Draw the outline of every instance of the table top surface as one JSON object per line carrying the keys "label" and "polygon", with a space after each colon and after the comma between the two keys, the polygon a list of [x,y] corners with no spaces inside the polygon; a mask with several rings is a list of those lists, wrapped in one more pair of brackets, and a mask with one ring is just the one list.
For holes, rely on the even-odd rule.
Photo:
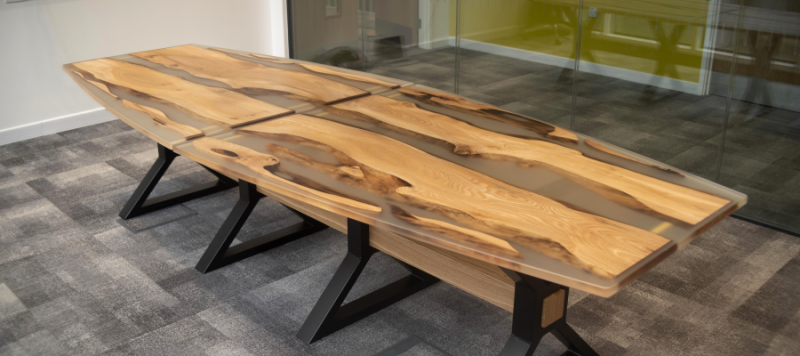
{"label": "table top surface", "polygon": [[[315,94],[316,105],[297,114],[264,106],[260,91],[249,91],[253,83],[237,83],[240,69],[208,70],[211,64],[195,62],[196,55],[180,56],[186,46],[131,55],[177,69],[157,72],[178,80],[135,75],[108,75],[128,65],[146,66],[115,59],[111,70],[106,59],[64,66],[80,84],[108,107],[132,109],[114,114],[141,116],[137,122],[153,120],[123,102],[127,101],[161,110],[165,116],[176,121],[178,111],[185,115],[182,90],[198,90],[183,87],[153,100],[160,83],[179,80],[196,84],[200,80],[187,74],[214,77],[216,89],[229,85],[224,95],[235,93],[241,97],[215,97],[217,105],[195,95],[193,113],[225,103],[228,117],[242,120],[196,137],[184,137],[173,146],[178,153],[229,176],[342,215],[484,261],[598,295],[609,296],[747,202],[745,195],[677,169],[566,129],[453,94],[386,78],[348,71],[343,73],[396,84],[395,89],[362,81],[362,95],[353,90]],[[311,75],[324,75],[341,69],[303,62],[271,58],[263,63],[246,60],[264,57],[193,47],[190,52],[211,51],[225,63],[231,57],[256,72],[276,66],[303,67],[300,63],[316,67]],[[266,80],[247,79],[263,87],[274,86]],[[295,86],[290,78],[279,84]],[[148,134],[142,125],[136,128]]]}
{"label": "table top surface", "polygon": [[186,45],[68,64],[63,68],[87,93],[117,116],[168,148],[186,140],[218,133],[236,127],[292,113],[299,113],[337,102],[390,90],[412,84],[401,80],[307,62],[198,45]]}

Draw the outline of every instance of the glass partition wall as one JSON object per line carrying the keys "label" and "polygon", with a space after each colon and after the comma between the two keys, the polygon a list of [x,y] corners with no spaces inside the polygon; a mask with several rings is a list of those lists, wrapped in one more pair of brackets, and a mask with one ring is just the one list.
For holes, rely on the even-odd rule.
{"label": "glass partition wall", "polygon": [[362,70],[446,90],[572,129],[669,164],[746,193],[750,201],[737,215],[800,234],[800,2],[791,0],[301,0],[290,0],[291,52],[295,58]]}

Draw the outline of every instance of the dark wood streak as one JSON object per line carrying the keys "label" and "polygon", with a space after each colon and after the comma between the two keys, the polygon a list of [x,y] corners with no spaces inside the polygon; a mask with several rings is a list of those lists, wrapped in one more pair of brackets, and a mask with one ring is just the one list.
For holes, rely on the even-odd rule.
{"label": "dark wood streak", "polygon": [[575,144],[579,142],[578,137],[569,131],[533,118],[522,115],[499,108],[487,105],[475,103],[459,97],[416,88],[403,88],[396,90],[401,94],[429,104],[498,121],[535,132],[551,139],[563,142]]}
{"label": "dark wood streak", "polygon": [[[280,161],[277,157],[259,152],[239,145],[213,138],[205,138],[194,141],[193,145],[201,151],[212,153],[221,158],[240,164],[262,175],[297,186],[305,188],[311,192],[322,193],[339,198],[335,201],[359,208],[366,208],[370,211],[379,212],[381,208],[375,204],[336,190],[287,170],[282,166]],[[273,145],[269,148],[283,154],[286,150],[279,146]],[[358,202],[354,206],[351,202]]]}
{"label": "dark wood streak", "polygon": [[[274,174],[280,173],[288,177],[287,179],[293,182],[306,187],[312,189],[335,195],[352,200],[371,205],[377,205],[369,201],[331,188],[304,177],[291,172],[279,165],[267,168]],[[326,173],[341,181],[356,180],[364,178],[359,168],[345,165],[333,165],[315,161],[320,167],[324,167]],[[312,165],[300,163],[312,161],[310,157],[284,147],[269,143],[266,147],[267,151],[287,161],[306,166]]]}
{"label": "dark wood streak", "polygon": [[251,54],[252,58],[257,58],[268,62],[280,64],[291,65],[317,73],[337,77],[343,79],[356,81],[393,89],[400,87],[400,85],[398,84],[386,82],[381,80],[363,75],[358,75],[350,73],[341,72],[330,69],[324,66],[295,62],[287,61],[256,54]]}
{"label": "dark wood streak", "polygon": [[475,231],[459,228],[457,226],[436,220],[421,218],[407,212],[398,206],[392,204],[391,209],[391,214],[398,219],[407,223],[418,226],[424,229],[435,232],[461,242],[471,247],[480,249],[486,251],[490,251],[497,254],[516,259],[522,259],[521,254],[504,240]]}

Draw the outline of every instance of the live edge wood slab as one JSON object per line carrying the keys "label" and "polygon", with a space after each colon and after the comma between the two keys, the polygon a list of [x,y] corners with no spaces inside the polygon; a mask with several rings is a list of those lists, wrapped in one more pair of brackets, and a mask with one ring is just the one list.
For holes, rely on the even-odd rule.
{"label": "live edge wood slab", "polygon": [[171,150],[175,144],[248,124],[297,112],[302,112],[333,103],[411,85],[407,82],[339,68],[329,68],[304,62],[198,45],[186,45],[64,65],[65,71],[91,96],[119,118]]}
{"label": "live edge wood slab", "polygon": [[202,46],[182,46],[66,65],[65,69],[85,90],[124,121],[178,153],[227,176],[256,184],[261,192],[341,230],[347,217],[374,226],[372,242],[378,249],[418,267],[510,311],[514,284],[500,271],[501,267],[602,296],[609,296],[747,202],[746,196],[688,173],[557,126],[459,96],[387,78],[309,63]]}

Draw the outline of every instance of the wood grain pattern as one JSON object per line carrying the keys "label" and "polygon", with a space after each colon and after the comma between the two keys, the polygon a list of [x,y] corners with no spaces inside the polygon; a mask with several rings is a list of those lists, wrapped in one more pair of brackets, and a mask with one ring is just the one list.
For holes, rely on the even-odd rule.
{"label": "wood grain pattern", "polygon": [[195,76],[218,81],[237,89],[246,89],[253,93],[257,93],[261,90],[267,94],[282,93],[298,100],[309,101],[319,105],[327,104],[351,98],[367,95],[366,91],[320,77],[303,73],[275,68],[252,62],[237,59],[220,52],[187,45],[131,54],[134,56],[175,69],[183,70]]}
{"label": "wood grain pattern", "polygon": [[397,217],[406,222],[440,234],[462,242],[471,247],[514,258],[522,258],[518,251],[511,246],[507,241],[498,238],[481,232],[463,228],[462,227],[437,220],[420,217],[401,210],[400,208],[394,207],[393,214]]}
{"label": "wood grain pattern", "polygon": [[282,178],[274,174],[280,161],[277,157],[259,152],[245,147],[214,138],[204,138],[199,140],[193,141],[193,145],[200,150],[207,153],[220,158],[238,163],[261,175],[265,176],[271,179],[285,183],[303,191],[317,196],[321,198],[353,208],[376,213],[381,211],[380,207],[353,199],[334,192],[317,186],[308,186],[297,182]]}
{"label": "wood grain pattern", "polygon": [[566,302],[566,293],[564,289],[560,289],[543,300],[541,326],[543,328],[544,328],[564,317],[564,309]]}
{"label": "wood grain pattern", "polygon": [[391,89],[400,88],[399,84],[392,83],[364,75],[361,75],[334,70],[326,66],[314,65],[306,63],[294,62],[282,60],[272,57],[252,53],[251,56],[257,58],[275,63],[284,64],[291,64],[299,66],[313,72],[330,75],[350,80],[368,83]]}
{"label": "wood grain pattern", "polygon": [[[288,138],[284,137],[283,140],[300,143],[327,150],[345,164],[333,164],[318,161],[306,155],[278,145],[270,144],[266,145],[267,150],[284,160],[308,167],[314,168],[350,185],[369,191],[377,191],[383,194],[397,187],[408,186],[405,182],[390,175],[359,165],[340,152],[328,148],[311,141],[295,138]],[[508,242],[490,235],[464,228],[444,222],[417,216],[406,212],[395,205],[392,209],[392,214],[401,220],[424,229],[438,233],[460,242],[469,247],[460,249],[467,253],[477,250],[482,251],[488,251],[503,256],[516,259],[522,258],[518,251],[511,246]],[[236,132],[245,135],[253,135],[246,127]],[[319,188],[310,182],[306,182],[305,186],[311,188]]]}
{"label": "wood grain pattern", "polygon": [[[304,115],[293,116],[240,129],[240,133],[303,144],[327,150],[342,163],[352,167],[357,166],[364,174],[364,180],[349,179],[348,183],[394,201],[410,204],[439,214],[455,221],[461,226],[518,243],[548,256],[585,270],[602,278],[611,279],[666,244],[667,240],[655,234],[599,217],[575,211],[551,200],[432,156],[398,141],[360,129]],[[474,251],[485,257],[486,251]]]}
{"label": "wood grain pattern", "polygon": [[184,110],[201,120],[225,127],[235,127],[290,113],[293,111],[251,98],[245,95],[221,88],[209,87],[197,84],[141,66],[106,58],[72,64],[75,68],[92,75],[94,79],[112,85],[144,94]]}
{"label": "wood grain pattern", "polygon": [[603,152],[635,162],[643,165],[655,168],[671,173],[682,176],[684,176],[682,173],[666,167],[645,163],[628,156],[622,154],[612,150],[593,140],[587,138],[583,141],[589,146],[599,151]]}
{"label": "wood grain pattern", "polygon": [[144,113],[151,117],[151,118],[156,124],[181,134],[184,138],[188,140],[203,136],[204,135],[203,131],[193,127],[175,122],[168,118],[162,111],[123,99],[121,101],[124,106]]}
{"label": "wood grain pattern", "polygon": [[594,190],[608,198],[632,208],[656,213],[692,225],[696,224],[725,206],[730,201],[715,196],[650,177],[586,157],[579,151],[541,140],[530,140],[513,137],[482,129],[444,115],[422,109],[409,102],[399,101],[380,96],[371,96],[331,106],[330,110],[349,117],[375,121],[450,144],[456,154],[488,157],[492,159],[512,160],[553,170]]}
{"label": "wood grain pattern", "polygon": [[397,90],[402,94],[414,98],[423,102],[457,111],[503,122],[515,126],[527,129],[552,139],[570,143],[578,143],[579,139],[576,135],[568,130],[522,115],[515,113],[493,106],[472,102],[468,100],[454,95],[450,95],[439,92],[431,91],[418,88],[402,88]]}
{"label": "wood grain pattern", "polygon": [[[144,113],[151,117],[154,123],[168,129],[176,132],[183,136],[187,140],[196,138],[205,135],[202,131],[196,128],[178,123],[168,118],[162,111],[139,104],[123,99],[120,101],[124,106]],[[113,94],[105,84],[90,80],[85,78],[85,76],[79,72],[73,71],[74,74],[103,91],[110,96],[117,100],[121,99],[117,95]]]}

